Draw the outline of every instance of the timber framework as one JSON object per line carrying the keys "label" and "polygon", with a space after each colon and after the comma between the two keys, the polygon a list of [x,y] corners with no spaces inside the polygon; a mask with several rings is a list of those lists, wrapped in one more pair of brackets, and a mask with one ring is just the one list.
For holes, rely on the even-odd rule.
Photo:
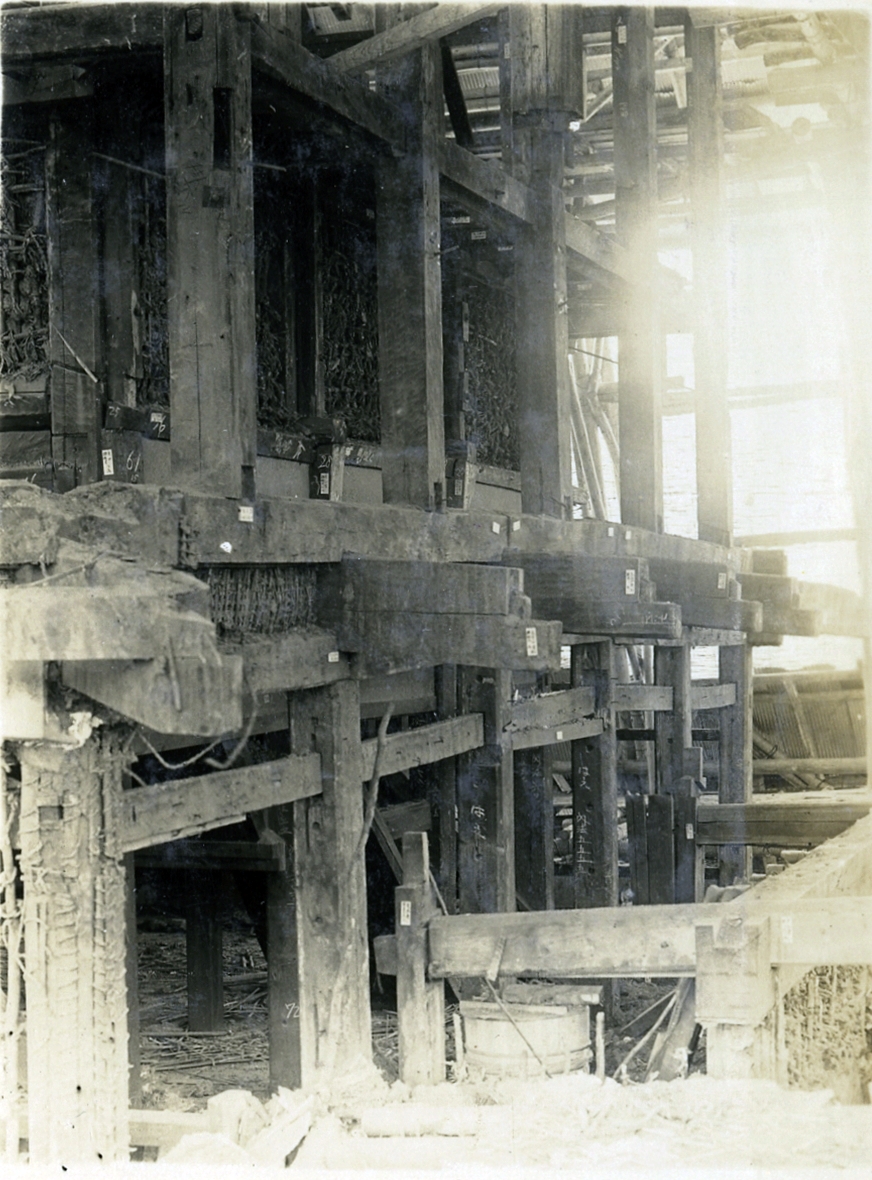
{"label": "timber framework", "polygon": [[[705,1030],[710,1074],[784,1079],[778,1049],[785,995],[815,967],[872,966],[872,833],[865,750],[780,756],[755,727],[752,650],[795,634],[870,637],[868,605],[855,593],[789,578],[785,552],[734,544],[727,367],[727,155],[774,178],[799,175],[791,147],[751,121],[741,99],[763,85],[783,107],[821,93],[845,114],[813,133],[826,167],[858,146],[867,51],[855,19],[733,10],[443,2],[436,4],[4,4],[2,15],[3,94],[0,367],[0,612],[4,755],[0,796],[6,1149],[38,1163],[121,1160],[156,1131],[139,1107],[136,875],[185,873],[190,1028],[221,1027],[222,991],[218,894],[235,887],[248,908],[268,960],[269,1083],[304,1091],[371,1051],[370,969],[396,976],[400,1076],[411,1084],[445,1079],[444,988],[483,978],[504,1004],[533,978],[575,984],[658,976],[682,979],[681,1004]],[[666,334],[693,334],[697,538],[665,533],[662,422],[677,398],[663,389]],[[800,863],[713,907],[706,890],[750,883],[753,848],[812,848]],[[680,217],[688,223],[694,282],[660,262],[661,231]],[[752,78],[722,56],[726,31],[736,43],[766,45],[770,64]],[[717,648],[717,675],[692,680],[692,651]],[[366,875],[367,836],[391,883]],[[808,797],[823,780],[857,790]],[[378,889],[390,928],[373,924]],[[767,774],[787,790],[755,794]]]}

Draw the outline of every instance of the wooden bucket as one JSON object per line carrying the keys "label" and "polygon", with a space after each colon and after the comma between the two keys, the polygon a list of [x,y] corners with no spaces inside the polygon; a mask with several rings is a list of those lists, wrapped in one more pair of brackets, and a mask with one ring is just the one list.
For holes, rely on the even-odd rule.
{"label": "wooden bucket", "polygon": [[488,1001],[463,1001],[460,1006],[464,1030],[465,1060],[470,1072],[486,1076],[519,1077],[523,1078],[566,1073],[588,1067],[591,1060],[589,1010],[586,1006],[540,1005],[508,1003],[503,1006]]}

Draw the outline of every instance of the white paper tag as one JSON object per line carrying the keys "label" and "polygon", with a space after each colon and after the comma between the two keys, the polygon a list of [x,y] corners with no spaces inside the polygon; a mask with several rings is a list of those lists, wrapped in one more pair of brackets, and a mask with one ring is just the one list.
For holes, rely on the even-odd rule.
{"label": "white paper tag", "polygon": [[624,535],[626,541],[630,541],[632,537],[632,534],[630,530],[626,530]]}
{"label": "white paper tag", "polygon": [[556,733],[556,740],[560,743],[563,739],[563,731],[561,730],[557,730]]}
{"label": "white paper tag", "polygon": [[512,531],[515,532],[520,531],[521,525],[521,520],[515,520],[512,524]]}
{"label": "white paper tag", "polygon": [[526,653],[528,657],[534,657],[538,656],[538,643],[537,630],[534,626],[525,628],[526,642]]}
{"label": "white paper tag", "polygon": [[685,827],[685,833],[687,841],[692,841],[694,838],[694,828],[692,823],[687,823]]}
{"label": "white paper tag", "polygon": [[228,554],[232,553],[232,544],[226,541],[219,544],[220,549],[224,552]]}
{"label": "white paper tag", "polygon": [[717,584],[718,590],[722,590],[726,589],[727,583],[727,575],[725,571],[718,572],[718,577]]}
{"label": "white paper tag", "polygon": [[252,505],[239,505],[238,512],[238,520],[241,522],[253,523],[254,519],[254,509]]}
{"label": "white paper tag", "polygon": [[501,530],[501,526],[499,522],[493,520],[492,525],[492,530],[494,534],[500,534]]}
{"label": "white paper tag", "polygon": [[454,496],[457,498],[463,498],[464,483],[463,479],[454,479]]}
{"label": "white paper tag", "polygon": [[102,457],[103,475],[114,475],[114,463],[113,452],[111,448],[102,450]]}
{"label": "white paper tag", "polygon": [[329,495],[330,486],[329,481],[329,472],[324,471],[319,474],[319,493],[322,495]]}
{"label": "white paper tag", "polygon": [[625,595],[634,595],[636,592],[636,570],[632,568],[625,570]]}
{"label": "white paper tag", "polygon": [[627,39],[628,33],[627,26],[623,24],[618,24],[616,27],[618,44],[622,45],[627,44]]}
{"label": "white paper tag", "polygon": [[400,903],[400,926],[410,926],[412,919],[412,903],[408,900],[402,900]]}
{"label": "white paper tag", "polygon": [[327,659],[328,663],[338,663],[340,658],[340,654],[338,650],[328,652]]}
{"label": "white paper tag", "polygon": [[615,529],[613,526],[609,526],[607,530],[607,534],[610,538],[615,536]]}

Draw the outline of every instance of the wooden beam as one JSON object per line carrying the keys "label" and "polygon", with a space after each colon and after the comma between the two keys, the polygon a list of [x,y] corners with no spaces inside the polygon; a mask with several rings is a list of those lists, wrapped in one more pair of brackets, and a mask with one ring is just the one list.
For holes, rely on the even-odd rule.
{"label": "wooden beam", "polygon": [[[384,740],[382,754],[379,765],[381,775],[385,776],[422,765],[428,765],[478,748],[484,744],[483,718],[480,712],[447,719],[428,725],[388,735]],[[363,781],[369,781],[374,771],[377,746],[377,739],[367,739],[362,744],[362,767]]]}
{"label": "wooden beam", "polygon": [[442,140],[443,101],[439,45],[426,46],[396,69],[394,82],[410,114],[408,153],[401,157],[385,157],[378,162],[376,213],[378,252],[379,379],[381,413],[382,477],[385,502],[432,508],[444,501],[445,460],[440,241],[440,186],[436,145]]}
{"label": "wooden beam", "polygon": [[524,908],[539,911],[554,910],[554,825],[552,751],[538,740],[521,749],[513,746],[515,856],[516,890]]}
{"label": "wooden beam", "polygon": [[274,843],[286,857],[284,870],[267,875],[265,915],[267,971],[267,1009],[269,1044],[269,1077],[271,1086],[284,1086],[290,1089],[299,1088],[302,1083],[301,1006],[298,897],[295,870],[295,811],[300,804],[284,803],[262,812],[258,819],[274,836]]}
{"label": "wooden beam", "polygon": [[438,144],[437,153],[439,171],[447,185],[472,195],[488,205],[495,206],[520,222],[531,222],[533,197],[528,188],[512,176],[496,161],[481,159],[451,141],[447,140]]}
{"label": "wooden beam", "polygon": [[501,7],[500,3],[472,2],[459,3],[443,2],[423,12],[400,21],[381,32],[333,55],[330,59],[331,66],[342,74],[360,72],[375,66],[382,66],[476,21],[495,14]]}
{"label": "wooden beam", "polygon": [[77,6],[73,9],[61,9],[44,12],[40,10],[4,10],[0,22],[4,65],[27,64],[38,59],[69,55],[73,49],[80,55],[113,53],[126,57],[139,50],[161,48],[163,14],[160,8],[148,5],[140,11],[111,3]]}
{"label": "wooden beam", "polygon": [[241,821],[248,812],[315,796],[321,793],[321,768],[319,756],[311,753],[268,762],[125,791],[122,799],[121,842],[125,852],[148,847]]}
{"label": "wooden beam", "polygon": [[619,376],[621,517],[624,523],[662,532],[663,519],[661,392],[661,333],[657,304],[652,295],[656,265],[656,221],[657,213],[655,100],[653,38],[654,29],[653,8],[617,8],[612,17],[612,68],[614,103],[614,157],[617,239],[627,249],[636,280],[626,305],[619,335],[621,359]]}
{"label": "wooden beam", "polygon": [[817,616],[816,624],[817,633],[825,635],[843,635],[860,638],[868,638],[869,626],[864,601],[859,594],[842,587],[802,582],[797,582],[796,586],[799,608],[803,611],[813,611]]}
{"label": "wooden beam", "polygon": [[[719,648],[719,675],[721,682],[735,684],[736,704],[727,707],[720,713],[721,733],[719,752],[718,797],[720,803],[749,804],[752,797],[753,671],[751,650],[748,645],[726,647]],[[731,885],[736,879],[745,880],[750,870],[750,858],[747,847],[737,845],[720,847],[719,856],[719,877],[721,885]]]}
{"label": "wooden beam", "polygon": [[505,559],[524,569],[524,590],[533,599],[554,602],[593,598],[598,599],[639,601],[643,583],[648,577],[647,562],[637,557],[520,553]]}
{"label": "wooden beam", "polygon": [[227,645],[227,651],[240,658],[244,666],[246,686],[252,694],[258,694],[300,690],[324,685],[347,678],[351,675],[348,657],[338,651],[335,634],[316,628],[305,628],[268,636],[248,636],[242,643]]}
{"label": "wooden beam", "polygon": [[214,877],[200,869],[190,869],[186,871],[185,888],[187,1004],[188,1027],[190,1031],[220,1032],[224,1030],[222,930],[219,920],[218,904],[220,896]]}
{"label": "wooden beam", "polygon": [[[441,761],[434,776],[428,776],[430,783],[428,790],[429,809],[435,816],[435,827],[437,832],[438,862],[435,870],[437,882],[449,914],[456,912],[458,887],[457,792],[457,758]],[[445,664],[434,668],[435,706],[440,719],[449,720],[458,714],[458,679],[456,665]]]}
{"label": "wooden beam", "polygon": [[699,845],[740,843],[760,846],[805,847],[817,845],[837,835],[872,810],[872,799],[864,792],[840,791],[837,796],[830,793],[813,795],[801,794],[758,796],[749,804],[722,804],[704,800],[700,801],[697,813],[696,841]]}
{"label": "wooden beam", "polygon": [[595,695],[593,687],[580,686],[570,689],[547,693],[513,703],[511,707],[511,718],[504,731],[514,735],[519,735],[528,730],[551,730],[587,718],[591,718],[595,712]]}
{"label": "wooden beam", "polygon": [[438,910],[431,882],[427,833],[408,832],[403,836],[403,884],[395,890],[395,911],[397,958],[397,1004],[399,1077],[407,1085],[435,1085],[445,1081],[444,982],[428,978],[427,922]]}
{"label": "wooden beam", "polygon": [[382,144],[400,151],[406,151],[406,130],[402,116],[393,105],[377,94],[371,92],[365,82],[342,76],[333,64],[335,59],[325,60],[305,49],[284,31],[271,25],[253,24],[251,31],[252,62],[256,71],[276,80],[361,128]]}
{"label": "wooden beam", "polygon": [[217,871],[282,872],[286,870],[286,859],[283,844],[271,841],[267,842],[216,840],[203,841],[193,840],[180,840],[141,850],[135,854],[135,864],[137,868],[192,869]]}
{"label": "wooden beam", "polygon": [[866,775],[866,757],[858,757],[786,758],[754,759],[752,764],[754,777],[770,774],[775,775],[798,774],[816,774],[833,776],[844,775]]}
{"label": "wooden beam", "polygon": [[660,597],[672,601],[682,601],[695,597],[728,599],[730,595],[730,585],[732,578],[728,562],[689,561],[652,557],[648,559],[648,571]]}
{"label": "wooden beam", "polygon": [[611,706],[614,711],[671,712],[673,705],[673,691],[669,685],[651,685],[640,683],[629,684],[615,683],[611,689]]}
{"label": "wooden beam", "polygon": [[526,605],[523,599],[523,574],[518,570],[504,567],[447,562],[403,562],[345,557],[338,567],[319,571],[319,616],[330,622],[342,618],[344,612],[402,612],[431,615],[440,612],[478,616],[515,614]]}
{"label": "wooden beam", "polygon": [[210,488],[227,496],[253,498],[256,449],[256,387],[249,351],[254,332],[253,244],[254,236],[249,23],[238,21],[232,8],[170,9],[166,11],[164,44],[167,211],[167,281],[169,316],[170,394],[172,419],[171,464],[173,480],[178,486]]}
{"label": "wooden beam", "polygon": [[[686,643],[676,647],[656,647],[655,652],[655,676],[658,684],[664,684],[672,688],[673,708],[671,713],[656,713],[654,718],[656,739],[656,776],[658,793],[671,793],[684,773],[684,751],[692,746],[692,720],[690,647]],[[651,837],[651,820],[649,815],[649,844]]]}
{"label": "wooden beam", "polygon": [[736,684],[719,684],[713,685],[691,684],[691,706],[694,711],[725,708],[736,704]]}

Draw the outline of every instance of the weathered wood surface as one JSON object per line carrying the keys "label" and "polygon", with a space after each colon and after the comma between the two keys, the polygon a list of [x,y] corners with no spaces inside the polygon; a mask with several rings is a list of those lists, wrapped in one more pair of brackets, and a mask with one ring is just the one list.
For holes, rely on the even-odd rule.
{"label": "weathered wood surface", "polygon": [[532,728],[510,733],[512,751],[516,752],[538,747],[543,747],[565,742],[570,742],[599,737],[603,733],[604,721],[598,718],[583,718],[579,720],[561,724],[559,728],[548,725],[538,728]]}
{"label": "weathered wood surface", "polygon": [[521,222],[529,222],[532,218],[531,206],[532,198],[528,188],[504,170],[497,161],[481,159],[447,139],[438,145],[437,154],[438,167],[444,183],[450,188],[459,190],[498,208]]}
{"label": "weathered wood surface", "polygon": [[[384,740],[379,769],[381,776],[392,774],[421,765],[427,765],[480,747],[484,742],[483,718],[481,714],[475,713],[439,721],[432,724],[388,735]],[[363,781],[369,781],[374,771],[378,739],[367,739],[362,744],[362,769]]]}
{"label": "weathered wood surface", "polygon": [[345,554],[372,555],[397,561],[488,561],[501,559],[506,540],[506,517],[484,512],[429,513],[393,505],[372,506],[312,501],[260,500],[254,507],[254,522],[239,521],[238,505],[226,499],[190,494],[185,496],[184,526],[185,548],[181,564],[189,566],[230,563],[339,562]]}
{"label": "weathered wood surface", "polygon": [[192,1031],[221,1032],[224,1028],[223,979],[223,940],[218,907],[220,895],[210,874],[201,869],[188,869],[184,875],[185,915],[187,1014],[188,1028]]}
{"label": "weathered wood surface", "polygon": [[797,584],[798,604],[801,609],[815,612],[818,617],[816,625],[820,634],[843,635],[862,638],[868,636],[869,628],[862,598],[854,592],[841,587],[801,582]]}
{"label": "weathered wood surface", "polygon": [[671,711],[673,702],[673,692],[670,685],[651,685],[639,683],[629,684],[616,683],[611,686],[611,705],[615,711],[650,711],[654,712]]}
{"label": "weathered wood surface", "polygon": [[691,684],[691,702],[693,711],[725,708],[735,705],[737,697],[736,692],[737,688],[736,684],[719,684],[713,685]]}
{"label": "weathered wood surface", "polygon": [[515,702],[511,707],[511,719],[504,731],[519,734],[529,729],[546,730],[594,716],[595,706],[594,688],[581,686],[576,688],[543,694],[530,699]]}
{"label": "weathered wood surface", "polygon": [[310,753],[259,764],[124,791],[121,803],[121,842],[125,852],[160,844],[243,820],[247,813],[321,794],[321,766],[319,755]]}
{"label": "weathered wood surface", "polygon": [[4,10],[0,22],[4,63],[27,63],[37,59],[68,55],[73,47],[80,53],[111,53],[127,55],[139,49],[158,49],[161,43],[163,22],[162,9],[157,6],[147,5],[140,9],[114,4],[78,6],[45,12],[38,10]]}
{"label": "weathered wood surface", "polygon": [[479,616],[516,614],[529,605],[522,600],[524,580],[521,570],[502,567],[455,562],[396,561],[347,557],[336,567],[319,571],[319,613],[325,621],[341,618],[345,612],[400,612],[430,615],[441,612]]}
{"label": "weathered wood surface", "polygon": [[723,804],[704,799],[698,802],[696,840],[698,844],[739,843],[788,847],[803,847],[819,844],[841,833],[872,809],[872,796],[867,792],[841,791],[836,794],[825,792],[814,794],[784,794],[756,797],[749,803]]}
{"label": "weathered wood surface", "polygon": [[[722,683],[735,684],[735,704],[724,709],[720,715],[721,737],[719,752],[718,797],[720,803],[751,803],[753,780],[752,776],[753,694],[753,669],[751,649],[746,645],[719,648],[719,677]],[[731,885],[735,879],[746,879],[750,868],[750,858],[747,848],[738,845],[721,847],[719,854],[719,881],[721,885]]]}
{"label": "weathered wood surface", "polygon": [[647,562],[637,557],[607,557],[596,555],[564,555],[520,553],[506,558],[507,562],[516,562],[524,571],[524,588],[531,598],[540,601],[573,603],[580,599],[620,600],[639,601],[643,581],[647,581]]}
{"label": "weathered wood surface", "polygon": [[271,842],[216,840],[203,841],[182,839],[148,849],[142,849],[135,854],[135,865],[139,868],[225,870],[255,872],[284,872],[286,867],[285,849],[282,843]]}
{"label": "weathered wood surface", "polygon": [[319,628],[306,628],[268,636],[249,636],[242,643],[227,644],[222,647],[222,654],[240,657],[244,664],[246,686],[251,693],[258,694],[313,688],[347,678],[351,675],[348,656],[338,652],[335,634]]}
{"label": "weathered wood surface", "polygon": [[754,777],[769,774],[775,775],[800,774],[843,775],[865,775],[867,767],[865,755],[860,757],[804,758],[771,758],[754,759],[752,765]]}
{"label": "weathered wood surface", "polygon": [[679,601],[696,597],[707,598],[728,598],[730,594],[730,584],[732,577],[730,567],[726,562],[686,561],[657,557],[651,557],[647,563],[651,581],[655,583],[657,594],[664,599]]}
{"label": "weathered wood surface", "polygon": [[376,65],[381,66],[415,50],[434,40],[444,37],[467,25],[497,12],[502,5],[490,2],[444,2],[400,21],[349,48],[341,50],[330,58],[331,65],[342,74],[364,71]]}
{"label": "weathered wood surface", "polygon": [[541,911],[554,909],[554,828],[552,752],[538,742],[525,749],[514,748],[514,807],[516,891],[524,909]]}
{"label": "weathered wood surface", "polygon": [[553,613],[560,618],[567,631],[576,633],[642,639],[680,639],[682,632],[682,609],[678,604],[663,602],[651,602],[579,600],[573,608],[561,613],[555,608],[559,605],[540,600],[534,603],[534,611],[546,614]]}
{"label": "weathered wood surface", "polygon": [[402,840],[403,884],[395,890],[395,922],[397,953],[398,1054],[400,1078],[406,1085],[437,1084],[445,1081],[444,984],[428,976],[428,921],[438,911],[430,877],[428,838],[425,832],[407,832]]}

